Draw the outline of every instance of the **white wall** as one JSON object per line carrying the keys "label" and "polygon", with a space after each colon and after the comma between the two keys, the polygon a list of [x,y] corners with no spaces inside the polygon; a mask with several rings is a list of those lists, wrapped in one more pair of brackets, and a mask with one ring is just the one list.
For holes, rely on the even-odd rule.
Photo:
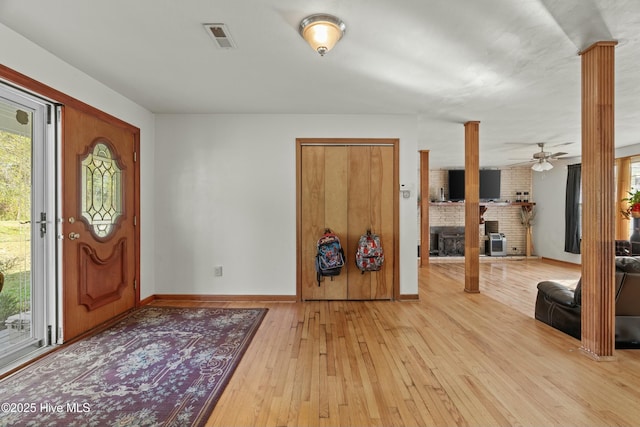
{"label": "white wall", "polygon": [[140,157],[141,179],[141,216],[140,220],[141,232],[141,298],[154,294],[155,272],[153,253],[154,245],[154,180],[154,118],[153,114],[80,71],[74,68],[0,23],[0,61],[6,66],[27,76],[97,108],[141,129],[141,150]]}
{"label": "white wall", "polygon": [[[156,120],[155,184],[156,188],[156,293],[161,294],[275,295],[296,295],[296,138],[400,138],[400,182],[414,189],[409,199],[400,198],[400,294],[417,294],[417,179],[417,145],[415,116],[319,115],[157,115]],[[223,277],[215,277],[213,268],[218,265],[223,265]]]}
{"label": "white wall", "polygon": [[[303,116],[293,115],[271,116],[161,116],[157,128],[153,114],[46,51],[0,23],[0,46],[2,64],[136,126],[141,129],[141,298],[158,293],[189,293],[295,295],[295,137],[381,137],[400,138],[400,182],[417,188],[416,116]],[[401,294],[417,294],[416,241],[417,237],[416,194],[414,190],[411,199],[400,199],[401,270]],[[212,265],[224,265],[224,277],[214,279]]]}
{"label": "white wall", "polygon": [[571,164],[580,163],[580,158],[575,159],[559,160],[554,162],[554,168],[549,171],[533,173],[533,183],[536,205],[536,216],[533,228],[533,242],[535,254],[543,257],[577,264],[581,263],[581,255],[573,254],[564,251],[565,221],[565,208],[567,165]]}

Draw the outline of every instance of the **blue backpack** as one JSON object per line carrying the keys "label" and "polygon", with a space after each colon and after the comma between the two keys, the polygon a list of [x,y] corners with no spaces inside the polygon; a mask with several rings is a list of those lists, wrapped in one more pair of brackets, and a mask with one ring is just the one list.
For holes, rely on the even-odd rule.
{"label": "blue backpack", "polygon": [[315,264],[316,268],[318,285],[319,287],[323,276],[330,276],[332,281],[334,276],[339,275],[344,264],[344,253],[338,236],[332,233],[330,229],[325,229],[325,233],[323,235],[317,242],[317,252],[315,260]]}

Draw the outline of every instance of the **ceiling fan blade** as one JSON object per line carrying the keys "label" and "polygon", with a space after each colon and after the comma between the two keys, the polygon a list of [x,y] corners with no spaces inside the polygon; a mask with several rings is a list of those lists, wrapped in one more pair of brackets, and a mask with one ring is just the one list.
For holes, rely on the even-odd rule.
{"label": "ceiling fan blade", "polygon": [[565,152],[558,152],[556,153],[550,154],[550,155],[546,157],[549,158],[554,159],[564,155],[569,154]]}
{"label": "ceiling fan blade", "polygon": [[[535,145],[539,148],[539,151],[534,152],[533,157],[527,162],[541,162],[549,160],[553,160],[557,159],[561,156],[569,154],[565,152],[557,152],[553,153],[551,152],[545,151],[545,142],[528,143],[522,142],[514,142],[510,141],[503,144],[509,145],[516,149],[515,145],[516,146]],[[564,146],[574,144],[574,142],[564,142],[556,144],[550,146],[553,147]],[[523,164],[525,163],[517,163],[513,165]]]}
{"label": "ceiling fan blade", "polygon": [[538,160],[533,159],[533,160],[522,161],[510,164],[507,166],[512,167],[526,165],[537,162]]}

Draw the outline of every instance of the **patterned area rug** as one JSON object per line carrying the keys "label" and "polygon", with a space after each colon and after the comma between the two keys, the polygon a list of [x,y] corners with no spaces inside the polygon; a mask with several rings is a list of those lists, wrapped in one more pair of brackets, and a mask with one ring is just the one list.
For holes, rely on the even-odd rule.
{"label": "patterned area rug", "polygon": [[200,426],[205,424],[219,397],[266,314],[267,309],[235,309],[144,307],[105,331],[50,354],[0,382],[0,425],[41,426]]}

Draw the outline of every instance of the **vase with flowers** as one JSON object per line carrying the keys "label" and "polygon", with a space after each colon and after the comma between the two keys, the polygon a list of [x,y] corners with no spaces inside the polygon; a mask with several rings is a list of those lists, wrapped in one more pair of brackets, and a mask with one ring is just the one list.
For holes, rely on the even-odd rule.
{"label": "vase with flowers", "polygon": [[622,199],[621,201],[627,203],[627,208],[622,210],[621,211],[622,215],[627,219],[634,218],[640,218],[640,189],[635,191],[628,191],[628,197]]}
{"label": "vase with flowers", "polygon": [[521,224],[525,227],[526,231],[525,238],[525,253],[526,257],[531,257],[533,248],[532,239],[532,228],[534,221],[536,212],[535,212],[533,204],[527,204],[521,206]]}

